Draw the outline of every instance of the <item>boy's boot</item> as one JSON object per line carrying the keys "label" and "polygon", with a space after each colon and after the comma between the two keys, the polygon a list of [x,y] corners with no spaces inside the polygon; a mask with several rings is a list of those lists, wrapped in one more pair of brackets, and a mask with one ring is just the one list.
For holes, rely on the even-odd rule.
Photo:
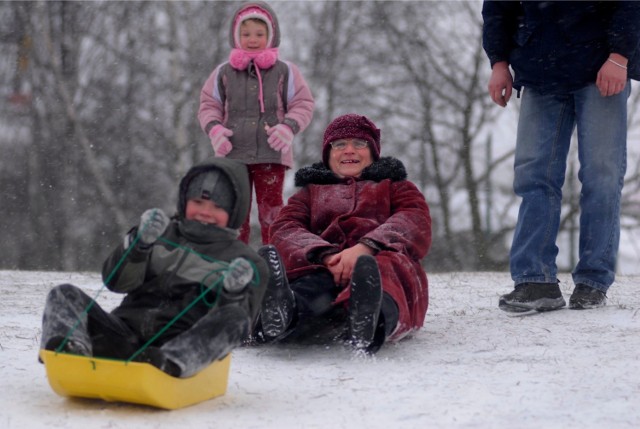
{"label": "boy's boot", "polygon": [[356,348],[365,350],[373,343],[382,304],[382,286],[380,274],[377,263],[374,257],[369,255],[362,255],[357,260],[353,272],[350,284],[351,288],[351,292],[349,300],[349,331],[350,341]]}
{"label": "boy's boot", "polygon": [[[210,312],[199,320],[188,330],[170,340],[157,349],[161,354],[152,353],[149,362],[172,375],[184,378],[189,377],[197,373],[213,362],[224,358],[243,342],[248,335],[251,320],[247,312],[241,305],[225,305],[213,308]],[[166,367],[165,361],[170,364],[176,364],[174,368]],[[142,354],[134,360],[144,359]],[[155,348],[149,346],[145,351]]]}
{"label": "boy's boot", "polygon": [[174,377],[180,377],[181,373],[181,370],[179,366],[168,358],[160,348],[152,346],[149,346],[133,359],[135,362],[148,363],[168,374]]}
{"label": "boy's boot", "polygon": [[531,311],[549,311],[559,309],[566,305],[560,289],[558,283],[523,283],[515,286],[515,289],[511,293],[501,296],[499,302],[499,308],[504,311],[508,312],[519,313]]}
{"label": "boy's boot", "polygon": [[250,318],[246,310],[240,306],[227,306],[225,307],[219,307],[208,323],[218,328],[210,331],[209,337],[210,343],[206,352],[215,360],[221,360],[234,349],[242,344],[248,336],[250,332]]}
{"label": "boy's boot", "polygon": [[[65,338],[66,337],[58,336],[54,336],[48,340],[45,346],[45,350],[56,351],[71,354],[83,356],[91,356],[91,352],[89,347],[79,341],[72,339],[67,339],[65,343]],[[63,343],[64,344],[60,350],[58,350]]]}
{"label": "boy's boot", "polygon": [[266,261],[270,272],[270,276],[261,306],[261,314],[260,318],[262,327],[263,334],[267,340],[274,340],[286,333],[287,329],[291,323],[295,312],[295,298],[293,292],[290,288],[286,275],[285,269],[279,254],[273,245],[268,245],[261,247],[258,251],[259,255]]}

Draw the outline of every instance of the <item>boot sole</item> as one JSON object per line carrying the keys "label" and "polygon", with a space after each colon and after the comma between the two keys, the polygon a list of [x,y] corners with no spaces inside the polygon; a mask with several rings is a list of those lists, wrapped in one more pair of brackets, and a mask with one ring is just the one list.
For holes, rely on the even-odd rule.
{"label": "boot sole", "polygon": [[273,276],[270,277],[261,306],[261,321],[263,334],[267,337],[272,338],[276,338],[285,333],[292,319],[294,303],[294,298],[292,292],[289,288],[285,277],[284,266],[281,259],[274,246],[270,245],[262,247],[258,251],[259,255],[266,261]]}
{"label": "boot sole", "polygon": [[603,301],[599,303],[586,303],[574,302],[570,302],[569,307],[569,309],[582,310],[599,308],[607,306],[606,305],[606,300]]}
{"label": "boot sole", "polygon": [[499,308],[504,311],[515,313],[526,312],[534,310],[540,312],[551,311],[560,309],[566,306],[566,303],[563,297],[557,298],[545,298],[530,302],[509,302],[502,299],[499,302]]}

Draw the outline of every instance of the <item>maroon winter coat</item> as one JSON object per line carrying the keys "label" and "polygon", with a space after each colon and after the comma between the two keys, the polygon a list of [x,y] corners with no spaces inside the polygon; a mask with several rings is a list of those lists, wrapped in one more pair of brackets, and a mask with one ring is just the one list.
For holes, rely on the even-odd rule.
{"label": "maroon winter coat", "polygon": [[[423,195],[414,184],[406,179],[406,171],[400,160],[384,156],[363,171],[360,178],[339,178],[321,162],[304,168],[296,172],[295,185],[303,187],[289,199],[270,228],[270,241],[280,253],[287,270],[287,277],[292,280],[319,270],[327,270],[320,262],[323,256],[351,247],[364,239],[373,241],[380,250],[375,256],[381,273],[383,290],[395,300],[399,309],[399,320],[396,329],[389,339],[398,339],[423,325],[428,305],[428,283],[426,274],[421,265],[421,259],[425,257],[431,245],[431,220],[428,206]],[[347,302],[350,292],[348,287],[338,295],[335,304]]]}

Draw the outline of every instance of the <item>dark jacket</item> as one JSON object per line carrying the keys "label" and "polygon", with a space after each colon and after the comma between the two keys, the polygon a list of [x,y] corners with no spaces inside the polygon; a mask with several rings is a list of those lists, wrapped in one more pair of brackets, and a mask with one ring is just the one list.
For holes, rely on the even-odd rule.
{"label": "dark jacket", "polygon": [[[178,212],[161,238],[149,249],[142,249],[136,244],[130,248],[124,244],[115,249],[104,263],[102,273],[105,284],[111,291],[127,294],[113,313],[123,319],[138,335],[141,340],[146,341],[159,332],[167,324],[196,300],[207,287],[219,282],[229,261],[241,256],[252,262],[258,271],[249,287],[249,292],[241,303],[253,319],[257,316],[268,277],[267,265],[252,248],[238,240],[237,228],[241,225],[248,211],[247,197],[249,192],[246,170],[243,165],[223,158],[214,158],[191,169],[181,181],[178,202]],[[229,220],[229,229],[193,221],[184,220],[185,194],[189,182],[196,172],[208,169],[214,165],[226,172],[234,186],[237,198]],[[216,286],[213,292],[208,293],[174,323],[159,339],[157,344],[162,344],[190,327],[216,305],[225,301]],[[137,233],[137,227],[133,227],[126,242],[132,242]]]}
{"label": "dark jacket", "polygon": [[524,1],[484,1],[482,12],[484,21],[483,32],[483,46],[492,65],[500,61],[507,61],[515,71],[514,88],[531,87],[543,93],[563,93],[573,91],[595,82],[598,71],[611,53],[618,53],[628,58],[628,78],[640,80],[640,2],[628,1]]}
{"label": "dark jacket", "polygon": [[[428,206],[423,195],[414,184],[406,179],[406,172],[402,163],[395,158],[383,157],[364,170],[360,178],[339,178],[320,162],[297,171],[295,179],[296,185],[303,187],[289,199],[270,228],[270,242],[274,244],[282,256],[290,280],[326,269],[321,263],[321,256],[343,250],[365,240],[375,243],[380,250],[375,256],[381,272],[383,289],[394,299],[399,308],[399,323],[390,339],[397,339],[422,326],[428,306],[428,285],[426,273],[421,265],[421,259],[425,257],[431,245],[431,221]],[[336,304],[346,301],[351,291],[347,288],[336,298]]]}

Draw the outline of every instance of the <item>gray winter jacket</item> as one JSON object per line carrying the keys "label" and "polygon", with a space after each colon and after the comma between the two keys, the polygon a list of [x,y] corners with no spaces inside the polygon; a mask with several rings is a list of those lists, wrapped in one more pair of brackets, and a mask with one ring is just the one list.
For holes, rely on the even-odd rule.
{"label": "gray winter jacket", "polygon": [[[196,304],[176,321],[156,342],[159,346],[189,328],[213,308],[227,301],[218,288],[201,296],[207,287],[217,283],[221,287],[220,281],[228,262],[238,257],[247,258],[258,271],[241,303],[254,320],[257,316],[268,277],[267,265],[252,248],[237,239],[237,229],[247,215],[249,188],[245,170],[239,163],[218,158],[209,160],[192,168],[181,181],[178,202],[178,212],[161,238],[149,249],[142,249],[137,245],[127,249],[124,244],[115,249],[104,263],[102,273],[106,286],[113,291],[127,294],[121,304],[111,312],[121,318],[135,331],[141,340],[146,341],[155,335],[169,322],[196,300]],[[234,186],[237,198],[229,220],[229,229],[183,219],[186,202],[185,194],[190,180],[196,173],[214,167],[224,170]],[[129,239],[137,235],[137,226],[129,232]]]}

